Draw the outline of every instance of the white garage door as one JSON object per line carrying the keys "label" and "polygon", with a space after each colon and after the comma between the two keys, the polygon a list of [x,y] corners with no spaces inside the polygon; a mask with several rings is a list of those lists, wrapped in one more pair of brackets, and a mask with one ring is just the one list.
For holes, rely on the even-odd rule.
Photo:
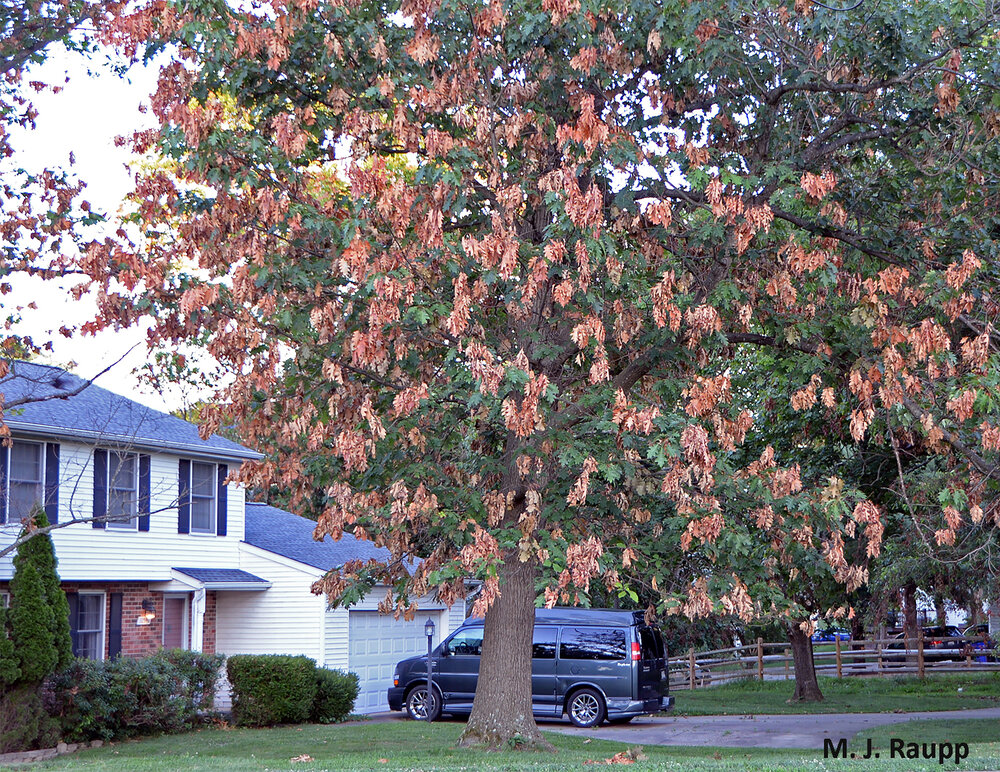
{"label": "white garage door", "polygon": [[358,713],[369,713],[388,710],[387,690],[392,684],[393,672],[398,661],[411,656],[425,654],[427,647],[424,625],[428,617],[434,620],[436,627],[434,645],[442,639],[442,616],[440,611],[420,612],[413,621],[396,620],[390,615],[384,615],[371,611],[349,611],[349,671],[356,673],[360,681],[360,689],[354,710]]}

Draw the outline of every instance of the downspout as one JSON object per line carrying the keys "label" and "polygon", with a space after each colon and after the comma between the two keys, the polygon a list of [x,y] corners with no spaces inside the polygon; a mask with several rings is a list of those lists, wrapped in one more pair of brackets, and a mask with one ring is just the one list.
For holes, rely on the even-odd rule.
{"label": "downspout", "polygon": [[199,587],[194,590],[191,607],[191,638],[190,647],[192,651],[203,652],[204,634],[204,617],[206,606],[206,591],[204,587]]}

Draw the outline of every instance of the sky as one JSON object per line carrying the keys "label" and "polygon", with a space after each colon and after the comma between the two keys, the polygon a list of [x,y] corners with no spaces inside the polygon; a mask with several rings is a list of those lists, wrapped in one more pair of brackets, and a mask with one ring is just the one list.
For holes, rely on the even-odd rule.
{"label": "sky", "polygon": [[[29,72],[24,81],[37,80],[56,85],[69,78],[60,94],[42,93],[31,96],[38,113],[35,130],[12,132],[16,165],[29,169],[67,165],[71,151],[75,155],[75,172],[87,185],[84,195],[96,211],[116,214],[133,183],[127,167],[132,155],[126,147],[115,147],[115,137],[154,125],[152,117],[139,111],[155,87],[157,67],[134,65],[124,78],[115,73],[100,56],[89,61],[82,55],[59,49],[53,50],[45,63]],[[105,331],[96,336],[65,338],[53,335],[54,352],[42,361],[63,366],[74,363],[73,371],[84,378],[93,376],[120,359],[125,358],[97,381],[101,386],[163,411],[180,407],[184,396],[178,391],[162,395],[143,385],[133,372],[147,361],[144,329],[134,328],[120,331]],[[26,312],[20,331],[41,340],[48,339],[47,330],[65,324],[80,324],[92,318],[94,307],[90,300],[74,301],[64,289],[73,282],[64,282],[62,288],[37,278],[18,277],[14,285],[18,303],[31,298],[38,304],[37,312]]]}

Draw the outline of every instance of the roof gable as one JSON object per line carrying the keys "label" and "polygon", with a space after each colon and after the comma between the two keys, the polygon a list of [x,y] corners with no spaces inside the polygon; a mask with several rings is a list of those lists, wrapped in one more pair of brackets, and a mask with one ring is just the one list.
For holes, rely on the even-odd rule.
{"label": "roof gable", "polygon": [[26,397],[36,400],[5,410],[4,421],[15,432],[48,437],[71,438],[108,445],[145,448],[168,451],[191,455],[241,459],[262,458],[261,454],[218,435],[212,435],[206,440],[201,439],[196,425],[162,411],[157,411],[92,383],[71,398],[58,395],[79,388],[85,384],[84,380],[60,368],[20,361],[11,362],[9,374],[0,380],[0,390],[7,404]]}

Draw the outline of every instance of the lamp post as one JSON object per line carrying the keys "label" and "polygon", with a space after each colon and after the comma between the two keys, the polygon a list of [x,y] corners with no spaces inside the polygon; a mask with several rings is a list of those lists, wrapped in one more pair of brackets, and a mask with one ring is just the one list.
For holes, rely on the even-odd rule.
{"label": "lamp post", "polygon": [[432,720],[433,687],[432,672],[432,644],[435,627],[434,621],[428,617],[424,627],[424,631],[427,638],[427,685],[426,712],[426,720],[431,723]]}

